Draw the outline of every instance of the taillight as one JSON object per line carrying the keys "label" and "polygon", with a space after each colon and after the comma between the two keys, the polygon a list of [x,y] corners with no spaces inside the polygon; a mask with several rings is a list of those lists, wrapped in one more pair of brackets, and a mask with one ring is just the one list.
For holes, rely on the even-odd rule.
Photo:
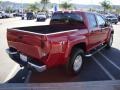
{"label": "taillight", "polygon": [[50,50],[50,45],[48,41],[46,41],[42,40],[40,44],[41,50],[41,55],[42,57],[47,56]]}
{"label": "taillight", "polygon": [[47,56],[50,50],[50,44],[46,37],[47,36],[41,36],[40,46],[41,48],[41,55],[42,57]]}

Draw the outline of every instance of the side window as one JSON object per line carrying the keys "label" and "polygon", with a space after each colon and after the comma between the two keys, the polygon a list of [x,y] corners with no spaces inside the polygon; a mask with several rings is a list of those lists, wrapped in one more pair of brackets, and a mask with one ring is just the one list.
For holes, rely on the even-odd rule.
{"label": "side window", "polygon": [[90,28],[94,28],[97,27],[97,23],[95,17],[95,15],[93,14],[87,14],[88,21],[90,26]]}
{"label": "side window", "polygon": [[105,21],[102,16],[98,15],[96,15],[97,20],[98,24],[99,27],[100,25],[100,27],[105,25]]}

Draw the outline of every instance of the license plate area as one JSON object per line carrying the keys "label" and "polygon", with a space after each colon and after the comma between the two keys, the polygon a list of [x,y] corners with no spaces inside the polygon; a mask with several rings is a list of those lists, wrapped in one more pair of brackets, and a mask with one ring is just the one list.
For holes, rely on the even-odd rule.
{"label": "license plate area", "polygon": [[20,58],[23,62],[27,62],[28,57],[26,55],[20,54]]}

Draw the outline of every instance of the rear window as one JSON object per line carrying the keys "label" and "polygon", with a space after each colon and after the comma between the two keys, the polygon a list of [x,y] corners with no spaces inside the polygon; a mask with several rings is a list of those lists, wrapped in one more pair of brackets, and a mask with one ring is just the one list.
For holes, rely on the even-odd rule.
{"label": "rear window", "polygon": [[107,16],[107,18],[117,18],[114,16]]}
{"label": "rear window", "polygon": [[51,23],[57,24],[58,22],[58,24],[63,23],[63,24],[68,23],[76,24],[76,23],[80,24],[84,24],[83,19],[81,15],[76,13],[70,13],[67,12],[63,13],[54,13],[51,20]]}
{"label": "rear window", "polygon": [[32,12],[28,12],[27,15],[33,15],[33,13]]}

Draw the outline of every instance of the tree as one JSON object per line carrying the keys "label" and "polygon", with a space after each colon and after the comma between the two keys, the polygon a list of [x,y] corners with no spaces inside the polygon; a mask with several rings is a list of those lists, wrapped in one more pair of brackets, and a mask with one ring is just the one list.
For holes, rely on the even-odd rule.
{"label": "tree", "polygon": [[60,3],[60,7],[66,10],[68,9],[72,9],[73,7],[73,5],[66,2],[65,2],[61,4]]}
{"label": "tree", "polygon": [[49,2],[49,0],[41,0],[41,4],[43,4],[43,6],[42,11],[46,11],[46,6]]}
{"label": "tree", "polygon": [[101,6],[103,7],[104,11],[105,14],[107,10],[111,9],[110,1],[104,0],[105,1],[101,2]]}
{"label": "tree", "polygon": [[27,9],[35,12],[39,10],[39,9],[36,4],[30,4]]}
{"label": "tree", "polygon": [[120,14],[120,8],[116,8],[115,10],[116,14]]}
{"label": "tree", "polygon": [[0,10],[2,8],[1,3],[2,5],[2,1],[0,1]]}
{"label": "tree", "polygon": [[12,13],[14,11],[12,7],[10,7],[10,6],[6,8],[5,11],[5,12],[10,13]]}
{"label": "tree", "polygon": [[89,10],[87,11],[94,12],[97,10],[93,8],[89,8]]}

